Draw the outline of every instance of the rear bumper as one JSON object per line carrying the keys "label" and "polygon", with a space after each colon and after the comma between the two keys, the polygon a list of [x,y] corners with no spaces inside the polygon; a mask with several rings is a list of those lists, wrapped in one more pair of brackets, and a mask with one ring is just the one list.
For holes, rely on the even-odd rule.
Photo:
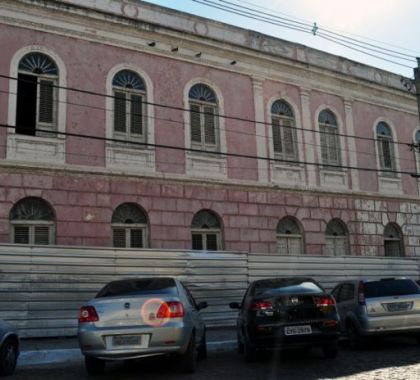
{"label": "rear bumper", "polygon": [[393,335],[405,335],[413,333],[418,334],[420,333],[420,315],[397,315],[393,316],[367,317],[361,319],[361,329],[360,333],[363,335],[382,335],[386,334]]}
{"label": "rear bumper", "polygon": [[[131,359],[149,356],[172,354],[180,354],[185,352],[187,349],[192,330],[181,324],[173,326],[154,328],[129,328],[111,329],[97,328],[93,325],[80,327],[78,333],[79,345],[83,355],[109,360],[120,360]],[[112,345],[112,336],[117,335],[140,335],[144,335],[147,343],[140,346],[120,346],[116,347]]]}

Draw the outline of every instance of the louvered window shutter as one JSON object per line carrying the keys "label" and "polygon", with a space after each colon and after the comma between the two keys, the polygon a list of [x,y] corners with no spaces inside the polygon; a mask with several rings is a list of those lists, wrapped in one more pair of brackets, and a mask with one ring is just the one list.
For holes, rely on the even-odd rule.
{"label": "louvered window shutter", "polygon": [[54,83],[53,81],[45,80],[40,80],[39,104],[39,116],[38,120],[42,123],[53,123],[54,95],[54,86],[53,88]]}
{"label": "louvered window shutter", "polygon": [[283,138],[285,151],[289,158],[293,158],[295,154],[294,132],[294,131],[290,120],[283,120],[283,132],[284,140]]}
{"label": "louvered window shutter", "polygon": [[50,227],[48,226],[35,226],[34,229],[34,243],[37,245],[46,245],[50,244],[50,237],[49,239],[50,233]]}
{"label": "louvered window shutter", "polygon": [[134,229],[134,228],[130,230],[130,246],[133,248],[143,248],[143,230],[141,229]]}
{"label": "louvered window shutter", "polygon": [[114,228],[113,231],[113,246],[116,247],[121,248],[125,248],[126,246],[126,230],[123,228]]}
{"label": "louvered window shutter", "polygon": [[272,118],[272,128],[273,140],[273,144],[274,152],[278,153],[282,153],[282,142],[280,128],[280,123],[279,119],[276,118]]}
{"label": "louvered window shutter", "polygon": [[191,109],[190,114],[191,138],[192,142],[196,142],[201,143],[202,139],[201,138],[201,119],[200,108],[199,106],[195,104],[191,104],[189,108]]}
{"label": "louvered window shutter", "polygon": [[390,142],[385,140],[383,141],[382,142],[382,146],[383,160],[384,168],[388,169],[392,169],[392,157],[391,153]]}
{"label": "louvered window shutter", "polygon": [[215,145],[216,143],[216,134],[215,115],[214,108],[212,107],[204,107],[204,123],[205,139],[205,143],[211,145]]}
{"label": "louvered window shutter", "polygon": [[339,161],[338,154],[339,147],[338,149],[338,139],[335,133],[336,131],[332,129],[328,129],[329,134],[327,135],[328,143],[328,150],[329,162],[333,164],[338,164]]}
{"label": "louvered window shutter", "polygon": [[321,153],[323,163],[328,163],[328,150],[327,135],[325,132],[325,127],[320,127],[320,135]]}
{"label": "louvered window shutter", "polygon": [[203,248],[203,236],[200,234],[192,234],[192,249],[195,250],[202,250]]}
{"label": "louvered window shutter", "polygon": [[217,239],[217,235],[215,234],[207,234],[207,250],[214,250],[214,251],[218,250]]}
{"label": "louvered window shutter", "polygon": [[14,226],[14,243],[17,244],[29,244],[30,227],[28,226]]}
{"label": "louvered window shutter", "polygon": [[127,133],[126,132],[126,98],[125,93],[119,92],[115,92],[114,99],[114,128],[115,132]]}
{"label": "louvered window shutter", "polygon": [[143,134],[143,126],[142,105],[142,97],[138,95],[131,95],[131,132],[132,134],[141,135]]}

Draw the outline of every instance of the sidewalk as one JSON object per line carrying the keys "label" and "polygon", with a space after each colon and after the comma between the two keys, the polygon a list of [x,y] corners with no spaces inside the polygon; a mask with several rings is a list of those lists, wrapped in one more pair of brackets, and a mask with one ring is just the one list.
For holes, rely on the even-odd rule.
{"label": "sidewalk", "polygon": [[[77,338],[55,338],[21,339],[21,352],[19,357],[18,366],[29,366],[51,364],[75,362],[83,360],[83,356],[80,351],[78,344]],[[230,351],[236,349],[236,330],[232,327],[226,328],[211,328],[207,330],[207,345],[208,351]]]}

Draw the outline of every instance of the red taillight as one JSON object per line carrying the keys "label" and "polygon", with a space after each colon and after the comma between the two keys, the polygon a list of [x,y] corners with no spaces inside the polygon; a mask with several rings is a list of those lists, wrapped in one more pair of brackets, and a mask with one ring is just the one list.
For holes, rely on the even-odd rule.
{"label": "red taillight", "polygon": [[168,302],[163,302],[159,308],[159,309],[156,316],[159,320],[160,319],[179,318],[184,316],[185,312],[184,313],[184,308],[182,303],[178,301],[170,301]]}
{"label": "red taillight", "polygon": [[99,318],[95,308],[92,306],[82,306],[79,312],[79,323],[95,322],[99,321]]}
{"label": "red taillight", "polygon": [[317,307],[328,307],[333,306],[335,305],[335,301],[333,297],[328,296],[325,296],[321,297],[315,297],[314,300]]}
{"label": "red taillight", "polygon": [[263,311],[272,310],[273,308],[271,302],[267,301],[255,301],[251,303],[249,309],[253,311]]}
{"label": "red taillight", "polygon": [[359,305],[365,305],[366,303],[364,289],[364,284],[363,282],[359,282],[358,291],[358,299]]}

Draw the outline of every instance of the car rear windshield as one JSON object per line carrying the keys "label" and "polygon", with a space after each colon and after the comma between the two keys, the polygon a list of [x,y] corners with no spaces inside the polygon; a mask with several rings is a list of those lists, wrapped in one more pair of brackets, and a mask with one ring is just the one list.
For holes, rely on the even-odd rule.
{"label": "car rear windshield", "polygon": [[272,280],[265,280],[256,282],[251,295],[256,296],[263,295],[271,295],[294,294],[312,294],[323,293],[324,289],[319,285],[313,281],[309,279],[276,279]]}
{"label": "car rear windshield", "polygon": [[398,280],[387,280],[367,282],[364,283],[364,287],[365,297],[368,298],[382,297],[403,295],[420,294],[420,288],[412,280],[404,279],[400,279]]}
{"label": "car rear windshield", "polygon": [[108,284],[97,294],[96,298],[119,296],[146,295],[150,294],[169,295],[177,295],[178,293],[174,279],[168,278],[154,278],[152,279],[138,279],[115,281]]}

